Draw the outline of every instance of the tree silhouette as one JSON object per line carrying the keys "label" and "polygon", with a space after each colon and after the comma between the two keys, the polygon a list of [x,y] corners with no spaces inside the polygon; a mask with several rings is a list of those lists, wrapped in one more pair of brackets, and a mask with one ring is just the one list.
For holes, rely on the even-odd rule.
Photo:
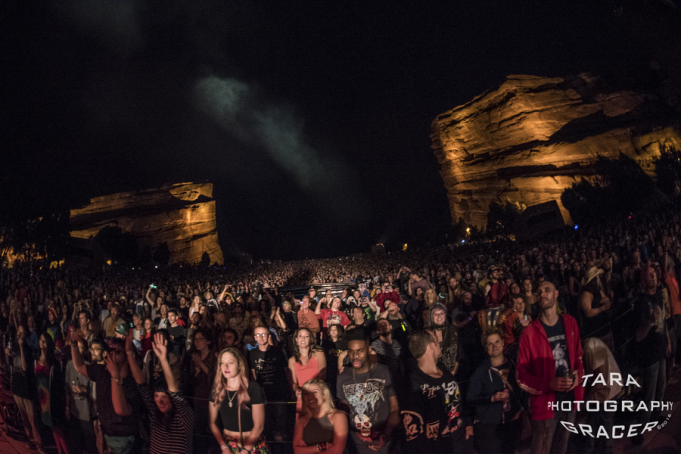
{"label": "tree silhouette", "polygon": [[486,229],[487,235],[493,238],[499,236],[506,238],[512,233],[515,224],[519,216],[525,208],[524,205],[507,200],[503,202],[498,202],[494,201],[490,203],[489,210],[487,217],[487,224]]}
{"label": "tree silhouette", "polygon": [[655,161],[655,170],[657,181],[657,186],[671,201],[678,201],[681,195],[681,152],[675,148],[671,147],[661,147],[661,156]]}
{"label": "tree silhouette", "polygon": [[153,257],[153,261],[157,264],[163,266],[167,266],[169,262],[170,258],[170,252],[166,241],[158,246],[154,252]]}
{"label": "tree silhouette", "polygon": [[121,265],[134,265],[139,261],[140,253],[136,239],[130,232],[123,232],[121,228],[117,226],[108,226],[101,229],[94,238],[110,259],[115,263]]}
{"label": "tree silhouette", "polygon": [[574,222],[580,224],[591,224],[605,221],[621,219],[631,213],[650,207],[659,201],[652,178],[646,174],[637,162],[627,156],[623,155],[616,159],[599,158],[596,163],[596,176],[588,179],[584,179],[565,190],[561,196],[561,201],[569,212]]}
{"label": "tree silhouette", "polygon": [[202,254],[201,260],[200,262],[201,266],[206,267],[206,268],[210,266],[210,256],[208,252],[207,251]]}

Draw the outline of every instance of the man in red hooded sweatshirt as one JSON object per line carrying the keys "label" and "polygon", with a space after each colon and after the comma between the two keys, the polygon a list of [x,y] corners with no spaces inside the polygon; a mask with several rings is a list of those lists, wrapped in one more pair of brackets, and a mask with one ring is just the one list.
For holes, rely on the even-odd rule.
{"label": "man in red hooded sweatshirt", "polygon": [[531,395],[533,441],[532,442],[532,454],[564,454],[567,449],[569,431],[560,424],[563,420],[574,424],[576,401],[583,401],[584,389],[580,384],[584,373],[579,329],[576,320],[568,314],[559,314],[557,301],[558,291],[553,283],[546,281],[539,286],[540,297],[539,302],[540,316],[524,330],[520,340],[517,367],[517,380],[520,387]]}

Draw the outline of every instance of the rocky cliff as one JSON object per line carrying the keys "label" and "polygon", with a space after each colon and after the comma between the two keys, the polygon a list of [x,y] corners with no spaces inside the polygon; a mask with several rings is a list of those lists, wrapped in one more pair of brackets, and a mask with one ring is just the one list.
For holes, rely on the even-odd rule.
{"label": "rocky cliff", "polygon": [[204,252],[208,252],[212,263],[224,263],[223,254],[219,245],[216,227],[216,213],[215,202],[212,198],[212,184],[180,183],[147,190],[119,193],[91,199],[90,204],[82,208],[71,210],[70,218],[73,237],[92,238],[105,226],[117,226],[135,235],[141,248],[155,249],[160,244],[167,243],[170,253],[170,263],[184,262],[189,263],[199,262]]}
{"label": "rocky cliff", "polygon": [[475,98],[471,101],[438,116],[431,125],[431,146],[441,166],[441,175],[446,185],[453,221],[462,219],[471,225],[484,226],[490,202],[508,200],[522,203],[528,206],[554,199],[558,200],[565,219],[569,221],[569,215],[560,202],[560,196],[564,189],[585,176],[593,174],[593,165],[598,156],[615,157],[623,153],[637,160],[649,172],[661,146],[674,146],[681,149],[681,118],[654,89],[642,89],[639,82],[615,82],[608,78],[585,74],[562,78],[549,78],[523,75],[509,76],[502,85]]}

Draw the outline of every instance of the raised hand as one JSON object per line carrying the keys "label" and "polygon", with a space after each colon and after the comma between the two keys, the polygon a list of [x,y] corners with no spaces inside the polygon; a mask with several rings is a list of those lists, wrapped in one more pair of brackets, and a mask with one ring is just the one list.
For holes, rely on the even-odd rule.
{"label": "raised hand", "polygon": [[105,359],[105,364],[107,369],[112,377],[116,378],[120,378],[118,366],[113,355],[108,354]]}
{"label": "raised hand", "polygon": [[152,345],[154,352],[159,359],[166,358],[167,350],[167,343],[163,335],[159,333],[156,333]]}
{"label": "raised hand", "polygon": [[129,329],[126,334],[125,343],[125,348],[126,352],[132,351],[133,349],[133,338],[134,336],[133,329]]}

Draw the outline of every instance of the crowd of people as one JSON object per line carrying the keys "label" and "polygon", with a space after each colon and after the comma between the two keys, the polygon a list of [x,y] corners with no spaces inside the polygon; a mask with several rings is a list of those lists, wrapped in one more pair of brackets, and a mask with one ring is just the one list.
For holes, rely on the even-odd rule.
{"label": "crowd of people", "polygon": [[[310,453],[514,453],[524,442],[533,453],[612,452],[614,437],[577,436],[559,423],[583,423],[612,433],[617,419],[647,427],[661,417],[650,408],[628,415],[601,410],[592,414],[563,406],[562,402],[615,400],[633,390],[608,380],[584,386],[584,377],[615,373],[635,376],[640,387],[632,399],[661,402],[676,362],[681,306],[676,269],[681,262],[681,217],[666,213],[654,218],[636,219],[526,243],[510,242],[434,248],[380,255],[359,255],[337,259],[266,263],[244,266],[91,271],[41,268],[31,263],[0,269],[0,329],[4,345],[0,384],[12,396],[28,446],[42,452],[51,445],[61,454],[233,452],[237,454],[279,452]],[[294,284],[311,285],[306,294],[298,297],[282,288]],[[628,432],[633,444],[643,443],[643,430]]]}

